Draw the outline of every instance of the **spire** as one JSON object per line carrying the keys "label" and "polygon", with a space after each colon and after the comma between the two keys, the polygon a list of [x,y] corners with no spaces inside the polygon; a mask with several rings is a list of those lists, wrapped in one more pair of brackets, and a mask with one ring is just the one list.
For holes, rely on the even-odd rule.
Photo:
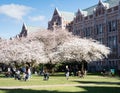
{"label": "spire", "polygon": [[77,14],[80,14],[78,13],[82,14],[82,10],[78,8]]}
{"label": "spire", "polygon": [[103,6],[105,9],[105,7],[109,7],[107,3],[103,3],[103,1],[101,0],[99,0],[98,6]]}
{"label": "spire", "polygon": [[99,5],[104,3],[101,1],[103,0],[99,0],[99,4],[98,2]]}
{"label": "spire", "polygon": [[99,3],[102,3],[102,0],[99,0]]}
{"label": "spire", "polygon": [[81,11],[78,7],[78,13],[82,12]]}
{"label": "spire", "polygon": [[23,24],[22,29],[28,30],[27,29],[27,27],[25,23],[23,21]]}
{"label": "spire", "polygon": [[60,17],[60,12],[59,11],[55,6],[54,14],[52,15],[54,15],[58,14]]}
{"label": "spire", "polygon": [[27,35],[28,30],[27,29],[27,25],[26,27],[25,23],[23,23],[22,29],[20,34],[19,37],[26,37]]}
{"label": "spire", "polygon": [[54,11],[58,11],[57,7],[56,6]]}

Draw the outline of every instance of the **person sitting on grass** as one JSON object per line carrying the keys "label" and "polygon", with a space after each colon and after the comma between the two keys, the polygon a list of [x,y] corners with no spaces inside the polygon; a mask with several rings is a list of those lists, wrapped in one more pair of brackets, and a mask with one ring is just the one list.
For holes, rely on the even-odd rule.
{"label": "person sitting on grass", "polygon": [[110,72],[113,77],[115,74],[115,69],[110,69]]}
{"label": "person sitting on grass", "polygon": [[43,81],[44,80],[48,80],[49,78],[49,74],[47,70],[45,69],[43,73],[44,77]]}
{"label": "person sitting on grass", "polygon": [[23,79],[25,82],[28,78],[28,77],[27,73],[23,73]]}
{"label": "person sitting on grass", "polygon": [[106,74],[106,70],[104,68],[101,73],[104,77]]}
{"label": "person sitting on grass", "polygon": [[16,70],[15,75],[15,81],[16,79],[21,80],[20,71],[21,70]]}

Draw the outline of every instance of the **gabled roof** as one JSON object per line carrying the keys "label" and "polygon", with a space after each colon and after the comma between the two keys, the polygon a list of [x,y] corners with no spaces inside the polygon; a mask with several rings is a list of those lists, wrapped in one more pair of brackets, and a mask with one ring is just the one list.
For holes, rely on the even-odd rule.
{"label": "gabled roof", "polygon": [[53,15],[58,14],[60,17],[60,13],[58,9],[58,8],[55,8]]}
{"label": "gabled roof", "polygon": [[87,15],[87,12],[85,11],[83,11],[80,9],[79,8],[76,14],[77,16],[79,13],[85,16]]}
{"label": "gabled roof", "polygon": [[43,30],[45,28],[39,27],[31,26],[27,26],[27,32],[29,33],[30,32],[34,32]]}
{"label": "gabled roof", "polygon": [[75,13],[63,11],[60,11],[56,8],[55,7],[54,14],[52,15],[56,14],[56,13],[66,21],[72,21],[75,15],[73,14]]}
{"label": "gabled roof", "polygon": [[75,15],[73,14],[75,13],[70,12],[60,11],[60,14],[62,18],[66,21],[72,21]]}
{"label": "gabled roof", "polygon": [[32,26],[28,26],[23,23],[22,29],[19,35],[20,37],[27,36],[29,33],[34,32],[41,31],[45,30],[45,28]]}
{"label": "gabled roof", "polygon": [[[107,6],[109,6],[109,8],[111,8],[117,5],[118,5],[120,0],[106,0],[108,1],[104,1],[103,4]],[[88,8],[82,10],[82,11],[86,11],[87,13],[87,15],[89,15],[93,14],[94,9],[98,6],[97,5],[93,5],[95,6],[92,6]]]}
{"label": "gabled roof", "polygon": [[115,6],[118,5],[119,5],[120,0],[108,0],[104,2],[107,3],[108,3],[110,8]]}

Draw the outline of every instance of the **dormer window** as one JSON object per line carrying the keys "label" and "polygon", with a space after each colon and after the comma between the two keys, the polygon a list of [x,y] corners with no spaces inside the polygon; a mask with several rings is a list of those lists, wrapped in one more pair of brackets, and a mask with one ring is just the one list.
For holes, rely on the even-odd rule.
{"label": "dormer window", "polygon": [[86,21],[88,18],[88,16],[86,16],[85,19]]}
{"label": "dormer window", "polygon": [[111,8],[107,10],[108,13],[112,12],[112,8]]}
{"label": "dormer window", "polygon": [[78,10],[76,14],[76,19],[75,17],[76,22],[79,22],[83,20],[83,11],[79,9]]}
{"label": "dormer window", "polygon": [[93,15],[90,15],[89,18],[92,19],[93,17]]}
{"label": "dormer window", "polygon": [[114,9],[114,11],[118,10],[118,6],[115,6]]}
{"label": "dormer window", "polygon": [[100,0],[98,4],[98,5],[95,10],[96,16],[100,15],[105,13],[106,7],[105,3],[104,3]]}

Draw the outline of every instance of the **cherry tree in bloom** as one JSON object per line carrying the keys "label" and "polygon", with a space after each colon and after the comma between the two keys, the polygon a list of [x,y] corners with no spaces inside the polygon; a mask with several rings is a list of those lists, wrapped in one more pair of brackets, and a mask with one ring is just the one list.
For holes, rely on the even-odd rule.
{"label": "cherry tree in bloom", "polygon": [[81,72],[84,74],[86,74],[86,70],[84,69],[84,65],[87,61],[87,63],[95,61],[101,60],[105,58],[107,58],[108,54],[110,54],[110,48],[107,47],[94,40],[90,39],[85,39],[84,37],[84,39],[76,37],[72,37],[74,38],[69,39],[69,41],[65,41],[62,45],[58,46],[58,56],[60,56],[61,60],[59,61],[67,61],[65,62],[74,61],[81,62]]}
{"label": "cherry tree in bloom", "polygon": [[44,48],[45,54],[47,58],[48,58],[50,63],[54,63],[62,61],[71,60],[75,60],[80,62],[84,61],[89,62],[100,60],[105,58],[110,53],[110,49],[107,47],[94,40],[90,39],[87,39],[74,36],[70,33],[65,30],[57,29],[54,31],[41,31],[34,33],[33,33],[28,36],[28,40],[35,41],[43,42],[45,47]]}
{"label": "cherry tree in bloom", "polygon": [[0,61],[3,62],[10,62],[15,61],[19,63],[24,62],[29,62],[34,61],[37,63],[56,63],[61,61],[72,60],[80,61],[80,62],[84,61],[88,62],[100,60],[106,57],[110,53],[110,49],[107,47],[94,40],[90,39],[91,40],[86,39],[82,39],[78,37],[74,36],[70,33],[65,30],[55,29],[57,30],[53,31],[43,30],[32,33],[31,33],[25,38],[21,38],[10,40],[4,40],[0,42]]}
{"label": "cherry tree in bloom", "polygon": [[30,41],[36,41],[43,42],[44,46],[44,48],[45,56],[49,59],[48,63],[53,63],[51,64],[58,62],[60,60],[60,56],[56,55],[58,54],[57,47],[58,46],[62,44],[67,40],[72,37],[74,36],[72,34],[67,32],[66,30],[57,29],[54,31],[47,31],[49,30],[40,31],[29,34],[27,38],[29,42]]}
{"label": "cherry tree in bloom", "polygon": [[75,37],[76,38],[71,38],[70,40],[63,43],[62,45],[58,46],[59,48],[59,52],[63,60],[75,60],[79,62],[84,61],[89,62],[101,60],[107,57],[107,56],[110,52],[110,49],[107,47],[94,40],[90,39],[85,39],[85,38],[83,39]]}
{"label": "cherry tree in bloom", "polygon": [[9,60],[7,60],[5,54],[6,56],[6,50],[3,48],[7,47],[7,40],[2,40],[1,38],[0,43],[0,62],[5,62]]}
{"label": "cherry tree in bloom", "polygon": [[41,42],[33,41],[26,41],[26,39],[22,38],[24,39],[5,40],[7,41],[5,41],[0,43],[0,49],[1,47],[0,54],[0,59],[1,59],[0,61],[3,62],[8,63],[12,62],[16,62],[18,63],[25,62],[23,63],[28,62],[35,61],[37,63],[47,62],[47,60],[44,55],[45,55],[43,50],[44,48],[42,47],[44,47],[42,43]]}

